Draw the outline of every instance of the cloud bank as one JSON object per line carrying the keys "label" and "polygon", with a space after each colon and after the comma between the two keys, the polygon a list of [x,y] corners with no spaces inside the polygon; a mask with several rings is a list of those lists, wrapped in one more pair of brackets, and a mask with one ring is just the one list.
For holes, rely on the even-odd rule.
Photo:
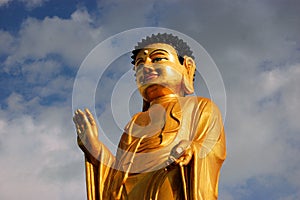
{"label": "cloud bank", "polygon": [[[299,112],[300,84],[300,36],[299,5],[298,1],[251,1],[241,2],[233,1],[151,1],[147,2],[131,1],[126,2],[112,1],[99,1],[96,8],[79,6],[67,19],[59,16],[38,18],[33,16],[25,18],[16,34],[4,29],[0,29],[0,58],[1,62],[0,77],[1,98],[0,121],[0,163],[3,167],[0,173],[1,180],[0,195],[1,199],[46,199],[85,199],[85,194],[83,156],[76,144],[75,132],[72,122],[72,89],[77,70],[85,57],[97,44],[112,35],[131,28],[147,26],[161,26],[179,31],[198,41],[209,53],[219,68],[225,84],[227,97],[227,114],[225,120],[225,128],[227,135],[228,157],[221,172],[220,189],[220,200],[241,199],[267,199],[290,200],[299,199],[300,183],[298,179],[300,172],[299,146],[300,138]],[[110,92],[122,74],[131,66],[125,63],[126,58],[121,58],[113,64],[119,67],[112,67],[106,71],[100,82],[96,97],[100,125],[108,127],[114,126],[114,141],[121,134],[110,116]],[[24,1],[24,5],[33,9],[46,5],[45,1]],[[10,5],[10,0],[0,1],[0,6],[4,7]],[[140,99],[137,98],[127,105],[132,109]],[[197,65],[198,69],[204,68],[200,61]],[[126,69],[119,70],[123,65]]]}

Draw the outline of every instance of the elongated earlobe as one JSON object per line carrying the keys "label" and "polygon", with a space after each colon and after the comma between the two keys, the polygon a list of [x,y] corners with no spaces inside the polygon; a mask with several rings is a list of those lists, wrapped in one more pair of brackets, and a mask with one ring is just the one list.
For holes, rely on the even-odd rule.
{"label": "elongated earlobe", "polygon": [[183,64],[186,69],[186,72],[183,77],[183,88],[186,95],[194,93],[194,77],[196,66],[195,62],[194,61],[191,57],[185,56],[184,58],[184,62]]}

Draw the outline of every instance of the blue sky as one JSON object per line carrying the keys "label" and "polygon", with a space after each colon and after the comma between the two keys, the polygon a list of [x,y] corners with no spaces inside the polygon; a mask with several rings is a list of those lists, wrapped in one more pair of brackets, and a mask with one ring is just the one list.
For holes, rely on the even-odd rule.
{"label": "blue sky", "polygon": [[[134,28],[153,26],[168,28],[183,33],[200,43],[210,55],[218,67],[224,83],[227,98],[225,124],[228,157],[222,169],[219,187],[219,200],[255,200],[260,199],[295,200],[300,198],[300,145],[300,125],[299,120],[300,102],[300,5],[299,1],[288,0],[238,1],[234,0],[220,1],[185,1],[181,0],[163,1],[150,0],[146,2],[130,0],[122,1],[112,0],[90,1],[68,0],[64,1],[52,0],[0,0],[0,136],[0,152],[1,176],[0,199],[46,199],[85,199],[85,188],[83,156],[76,144],[76,136],[72,121],[72,93],[76,75],[83,61],[98,44],[115,34]],[[124,76],[126,81],[132,76],[129,54],[125,54],[108,66],[100,80],[96,93],[96,109],[100,124],[106,132],[111,128],[112,133],[108,136],[116,146],[123,127],[113,120],[111,106],[112,93],[118,85],[118,81]],[[138,111],[141,105],[141,99],[134,90],[129,101],[122,102],[120,97],[120,105],[125,105],[131,114]],[[206,87],[198,73],[196,84],[198,95],[208,96]],[[200,72],[206,66],[200,61],[196,64]],[[126,91],[118,91],[118,95],[127,95]],[[122,112],[118,117],[129,120]],[[105,51],[98,59],[107,55]],[[128,80],[125,85],[133,83]]]}

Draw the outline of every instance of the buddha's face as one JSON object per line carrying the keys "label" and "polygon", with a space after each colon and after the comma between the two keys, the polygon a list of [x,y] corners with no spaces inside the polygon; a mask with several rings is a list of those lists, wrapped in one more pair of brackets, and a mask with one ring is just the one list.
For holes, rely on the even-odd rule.
{"label": "buddha's face", "polygon": [[145,100],[150,101],[158,97],[163,96],[169,94],[176,94],[183,97],[184,93],[183,82],[184,76],[188,74],[188,71],[184,64],[180,64],[176,50],[171,46],[167,44],[161,43],[156,43],[147,46],[143,49],[141,49],[137,55],[135,60],[135,64],[134,68],[136,73],[136,82],[138,87],[141,94]]}

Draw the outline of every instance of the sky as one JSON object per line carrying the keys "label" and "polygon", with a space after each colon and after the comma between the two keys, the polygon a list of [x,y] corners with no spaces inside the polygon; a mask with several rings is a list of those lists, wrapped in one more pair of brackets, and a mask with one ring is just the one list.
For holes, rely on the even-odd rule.
{"label": "sky", "polygon": [[[86,198],[83,155],[76,143],[76,135],[72,120],[75,100],[73,95],[80,70],[85,62],[94,63],[94,67],[103,71],[92,95],[84,90],[81,96],[87,100],[94,99],[96,116],[101,127],[112,148],[116,145],[128,118],[141,109],[141,99],[137,91],[132,89],[134,81],[129,51],[116,55],[116,59],[106,66],[96,63],[103,61],[116,53],[103,48],[94,60],[89,56],[109,38],[125,31],[146,27],[166,28],[182,33],[199,43],[211,57],[219,73],[215,77],[216,81],[221,78],[226,94],[226,110],[223,114],[227,147],[227,158],[221,170],[219,186],[219,200],[254,200],[261,199],[284,200],[300,200],[300,125],[299,121],[300,103],[300,2],[296,0],[230,0],[216,1],[150,0],[146,1],[128,0],[121,1],[115,0],[84,1],[74,0],[0,0],[0,166],[0,199],[66,199],[81,200]],[[210,97],[211,92],[203,74],[207,66],[206,62],[199,60],[197,64],[198,72],[195,83],[197,95]],[[114,38],[112,46],[121,48],[122,41]],[[89,83],[78,81],[81,88],[90,88]],[[91,71],[86,74],[92,76]]]}

